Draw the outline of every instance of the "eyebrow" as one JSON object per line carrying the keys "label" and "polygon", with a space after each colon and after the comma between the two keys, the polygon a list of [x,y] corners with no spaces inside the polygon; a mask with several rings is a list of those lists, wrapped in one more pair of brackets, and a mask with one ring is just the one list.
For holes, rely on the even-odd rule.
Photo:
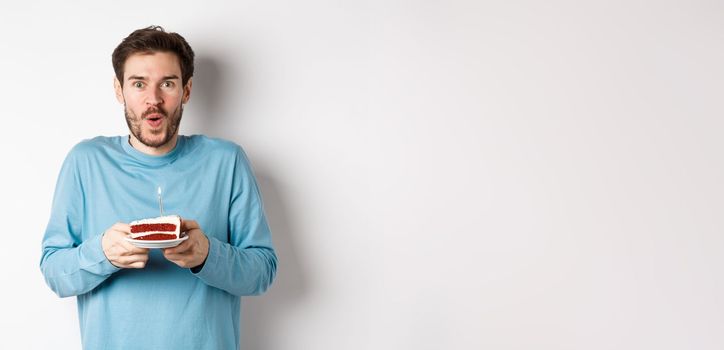
{"label": "eyebrow", "polygon": [[[127,77],[127,80],[139,80],[144,81],[148,80],[147,78],[143,76],[134,75]],[[164,76],[161,80],[169,80],[180,79],[177,75],[173,74],[173,75]]]}

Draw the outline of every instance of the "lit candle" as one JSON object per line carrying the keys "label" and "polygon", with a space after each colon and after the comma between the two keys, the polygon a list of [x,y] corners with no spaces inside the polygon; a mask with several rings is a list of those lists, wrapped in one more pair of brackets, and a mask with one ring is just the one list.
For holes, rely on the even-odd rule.
{"label": "lit candle", "polygon": [[160,186],[157,189],[159,206],[160,208],[160,212],[161,216],[164,216],[164,212],[162,198],[162,190]]}

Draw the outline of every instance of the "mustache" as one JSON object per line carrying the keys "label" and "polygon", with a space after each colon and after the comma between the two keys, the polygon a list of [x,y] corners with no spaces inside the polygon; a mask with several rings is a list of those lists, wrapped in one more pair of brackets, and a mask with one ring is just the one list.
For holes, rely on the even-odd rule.
{"label": "mustache", "polygon": [[153,107],[152,107],[142,113],[141,118],[144,119],[149,115],[152,114],[160,114],[164,116],[164,117],[168,117],[168,114],[163,110],[159,108]]}

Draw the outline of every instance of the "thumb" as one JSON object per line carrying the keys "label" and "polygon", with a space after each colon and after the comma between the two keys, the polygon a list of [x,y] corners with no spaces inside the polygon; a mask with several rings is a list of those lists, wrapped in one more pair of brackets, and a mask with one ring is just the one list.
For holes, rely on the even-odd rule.
{"label": "thumb", "polygon": [[188,220],[182,219],[181,222],[181,231],[184,232],[194,229],[200,229],[200,227],[198,223],[194,220]]}

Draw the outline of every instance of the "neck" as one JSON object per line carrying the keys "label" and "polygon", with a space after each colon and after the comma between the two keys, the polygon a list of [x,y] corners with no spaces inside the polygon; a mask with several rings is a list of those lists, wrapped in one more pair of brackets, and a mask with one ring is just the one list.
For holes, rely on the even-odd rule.
{"label": "neck", "polygon": [[173,150],[177,143],[178,134],[176,134],[166,143],[158,147],[150,147],[142,143],[131,133],[129,137],[129,142],[132,147],[140,152],[148,155],[157,156],[161,156],[166,154]]}

